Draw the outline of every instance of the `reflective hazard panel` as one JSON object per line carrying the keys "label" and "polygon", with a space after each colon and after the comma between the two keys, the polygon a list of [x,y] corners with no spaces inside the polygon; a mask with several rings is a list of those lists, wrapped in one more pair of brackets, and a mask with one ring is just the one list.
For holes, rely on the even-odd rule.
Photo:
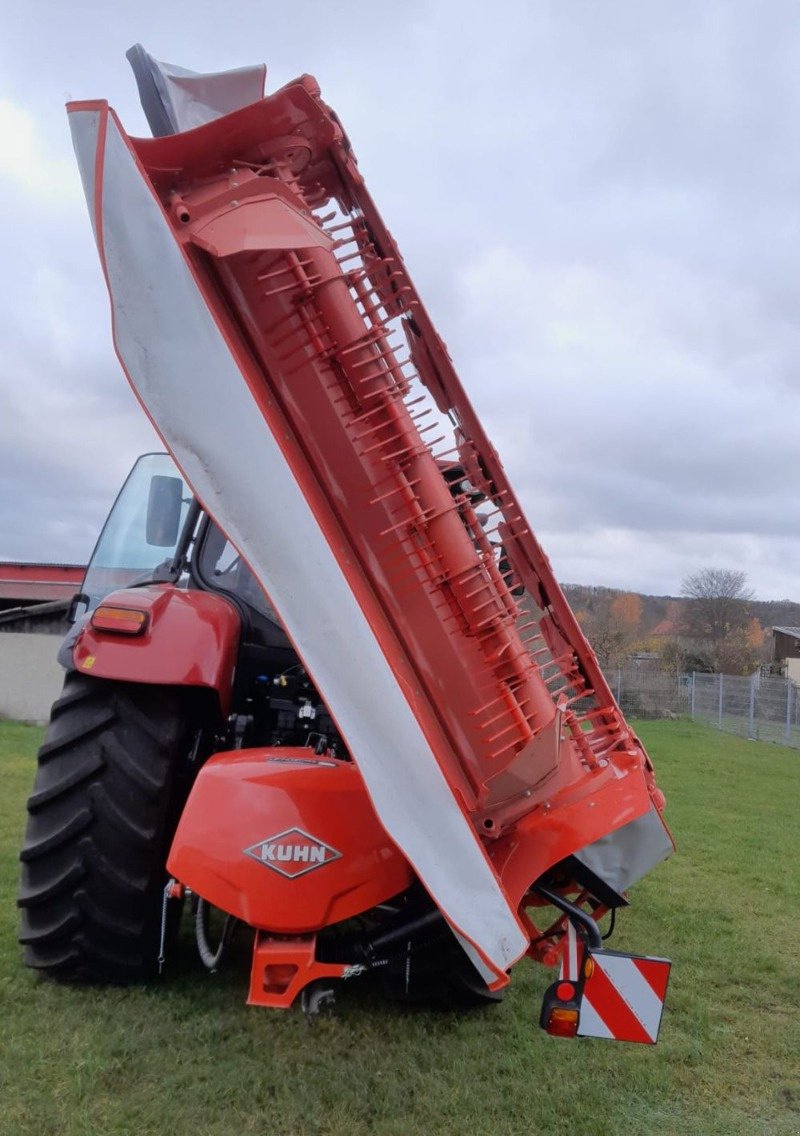
{"label": "reflective hazard panel", "polygon": [[609,951],[597,951],[588,956],[594,964],[584,982],[577,1035],[650,1044],[655,1044],[658,1038],[671,965],[666,959],[637,956]]}
{"label": "reflective hazard panel", "polygon": [[552,1036],[587,1037],[652,1044],[657,1043],[671,966],[669,960],[606,950],[588,951],[570,922],[564,937],[559,978],[545,993],[540,1024]]}

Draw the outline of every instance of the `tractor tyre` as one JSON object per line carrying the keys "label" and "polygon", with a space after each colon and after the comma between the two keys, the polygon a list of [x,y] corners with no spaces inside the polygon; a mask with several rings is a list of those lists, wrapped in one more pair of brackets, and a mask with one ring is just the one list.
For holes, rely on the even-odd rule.
{"label": "tractor tyre", "polygon": [[66,677],[62,695],[53,706],[28,807],[29,816],[21,855],[22,875],[18,904],[22,911],[20,937],[26,965],[62,981],[126,983],[142,981],[155,976],[159,951],[166,856],[191,782],[188,755],[197,730],[190,721],[185,693],[175,688],[107,681],[70,671]]}

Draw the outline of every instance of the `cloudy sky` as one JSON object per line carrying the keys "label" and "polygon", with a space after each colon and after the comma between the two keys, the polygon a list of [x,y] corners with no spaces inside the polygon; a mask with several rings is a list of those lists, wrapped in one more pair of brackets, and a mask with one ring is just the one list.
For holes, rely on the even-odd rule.
{"label": "cloudy sky", "polygon": [[158,446],[116,362],[111,343],[107,300],[71,149],[63,103],[69,98],[107,97],[133,135],[148,133],[123,52],[138,39],[157,57],[203,72],[267,60],[269,90],[304,71],[314,73],[345,124],[373,191],[561,580],[676,594],[685,575],[703,565],[743,568],[759,598],[800,598],[800,10],[794,0],[615,0],[527,0],[521,3],[409,0],[402,5],[350,0],[130,2],[4,0],[0,52],[0,215],[3,219],[3,272],[0,281],[0,558],[84,562],[118,486],[137,453]]}

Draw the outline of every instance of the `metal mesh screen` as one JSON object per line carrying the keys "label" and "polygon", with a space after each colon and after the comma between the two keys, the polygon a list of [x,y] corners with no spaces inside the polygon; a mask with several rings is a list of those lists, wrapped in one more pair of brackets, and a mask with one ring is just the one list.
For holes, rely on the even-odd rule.
{"label": "metal mesh screen", "polygon": [[659,718],[685,715],[689,713],[689,687],[691,676],[669,674],[641,668],[632,667],[610,672],[607,677],[621,710],[626,717],[641,718]]}
{"label": "metal mesh screen", "polygon": [[607,677],[620,707],[626,717],[651,719],[686,715],[720,729],[747,738],[772,742],[800,748],[800,688],[786,678],[701,673],[672,675],[641,668],[624,668],[609,672]]}
{"label": "metal mesh screen", "polygon": [[758,674],[748,677],[713,674],[695,674],[691,676],[690,699],[690,713],[692,717],[726,731],[748,738],[779,743],[800,749],[800,689],[791,680],[778,677],[762,677]]}

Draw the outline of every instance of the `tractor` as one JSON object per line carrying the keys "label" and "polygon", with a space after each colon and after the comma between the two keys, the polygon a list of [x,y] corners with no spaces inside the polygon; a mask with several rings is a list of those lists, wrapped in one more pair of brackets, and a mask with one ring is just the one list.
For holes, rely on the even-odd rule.
{"label": "tractor", "polygon": [[[395,991],[411,944],[425,946],[403,993],[439,1000],[493,1000],[405,862],[380,828],[342,738],[253,573],[195,498],[167,453],[140,456],[125,482],[104,525],[70,613],[73,626],[58,654],[67,674],[41,749],[22,854],[21,935],[26,965],[64,981],[126,983],[155,979],[164,964],[183,894],[165,895],[167,857],[197,772],[215,751],[232,751],[257,764],[258,829],[276,836],[274,852],[251,851],[252,862],[274,870],[257,874],[259,903],[282,934],[307,933],[316,920],[329,927],[317,945],[323,958],[370,959],[380,951],[380,978]],[[199,953],[216,970],[233,929],[231,922],[211,944],[209,908],[199,894],[192,902]],[[291,879],[300,910],[311,903],[314,913],[286,911],[285,881]],[[321,893],[311,872],[318,865],[331,864]],[[349,919],[370,919],[369,937],[348,926]],[[384,940],[403,943],[391,966]],[[204,821],[203,844],[217,838]],[[279,982],[275,990],[288,1005],[286,991]]]}
{"label": "tractor", "polygon": [[111,304],[114,344],[123,370],[168,452],[140,457],[116,501],[95,548],[60,657],[67,673],[40,754],[23,851],[20,902],[25,963],[54,978],[79,982],[140,982],[163,970],[187,899],[192,909],[200,958],[213,971],[239,928],[252,934],[250,1004],[318,1010],[341,984],[372,974],[396,997],[460,1004],[497,1002],[523,956],[561,969],[545,996],[539,1022],[550,1034],[656,1042],[670,963],[604,948],[598,921],[628,905],[628,888],[673,850],[652,765],[617,705],[362,177],[349,138],[309,75],[264,96],[264,67],[202,75],[159,62],[138,45],[128,52],[153,138],[132,139],[103,100],[68,105],[73,141]]}

